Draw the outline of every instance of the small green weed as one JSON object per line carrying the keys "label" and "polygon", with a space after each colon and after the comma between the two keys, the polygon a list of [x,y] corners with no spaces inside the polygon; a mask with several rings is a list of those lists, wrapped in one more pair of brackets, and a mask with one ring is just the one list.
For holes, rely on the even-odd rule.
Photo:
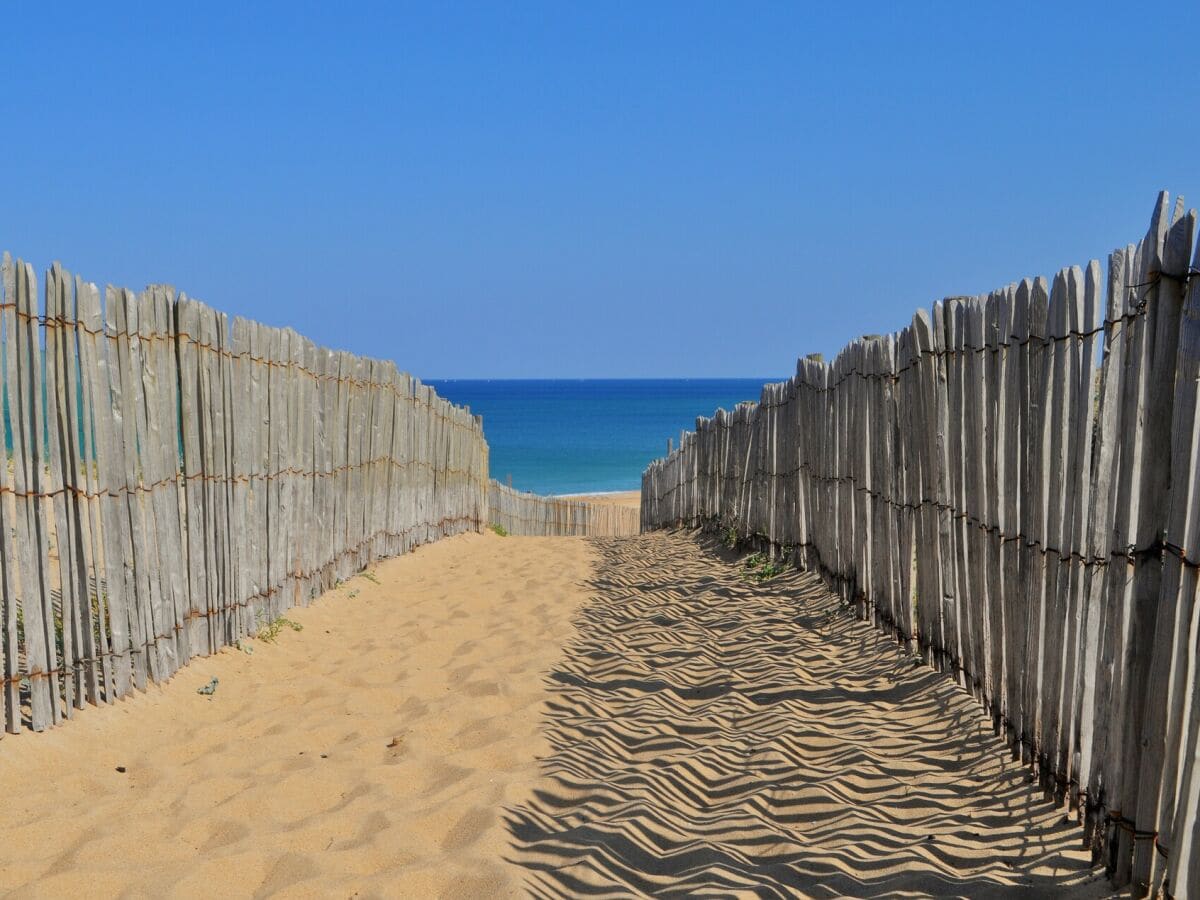
{"label": "small green weed", "polygon": [[509,535],[509,532],[501,525],[497,524],[493,524],[489,526],[492,531],[496,534],[501,537],[505,537]]}
{"label": "small green weed", "polygon": [[377,585],[379,585],[380,581],[373,571],[365,571],[360,573],[362,577],[368,580]]}
{"label": "small green weed", "polygon": [[744,562],[743,574],[745,578],[759,582],[767,581],[782,573],[785,567],[781,561],[769,559],[764,553],[757,552],[748,556]]}
{"label": "small green weed", "polygon": [[723,533],[722,542],[729,550],[736,550],[739,544],[740,540],[736,523],[728,526]]}
{"label": "small green weed", "polygon": [[281,616],[273,621],[265,622],[265,615],[260,615],[260,627],[256,637],[260,640],[267,643],[273,643],[284,628],[289,628],[297,632],[303,630],[303,625],[299,623]]}

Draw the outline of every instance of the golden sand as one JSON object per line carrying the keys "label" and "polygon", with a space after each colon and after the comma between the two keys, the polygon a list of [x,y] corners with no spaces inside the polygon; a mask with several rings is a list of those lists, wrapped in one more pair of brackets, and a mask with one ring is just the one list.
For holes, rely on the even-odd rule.
{"label": "golden sand", "polygon": [[[847,615],[813,577],[790,572],[762,583],[688,534],[657,534],[624,539],[456,537],[386,562],[288,617],[304,628],[192,663],[164,687],[109,708],[87,710],[58,730],[0,741],[0,892],[35,897],[509,897],[531,890],[542,896],[751,895],[759,889],[781,896],[1106,896],[1108,889],[1079,846],[1081,832],[1039,794],[966,694]],[[220,680],[211,700],[195,692],[214,676]]]}
{"label": "golden sand", "polygon": [[[560,653],[594,553],[584,540],[495,537],[489,534],[456,537],[379,564],[371,579],[357,576],[309,607],[287,613],[303,630],[282,629],[274,644],[252,641],[253,655],[232,649],[193,662],[165,686],[110,708],[90,709],[51,733],[9,737],[0,743],[0,847],[0,891],[47,898],[86,896],[299,896],[490,897],[519,896],[520,871],[503,862],[507,842],[499,811],[527,795],[546,745],[539,731],[545,672]],[[220,682],[211,700],[195,692],[215,676]]]}
{"label": "golden sand", "polygon": [[640,491],[635,491],[598,494],[588,494],[570,495],[564,499],[583,500],[592,503],[606,504],[638,509],[640,505]]}

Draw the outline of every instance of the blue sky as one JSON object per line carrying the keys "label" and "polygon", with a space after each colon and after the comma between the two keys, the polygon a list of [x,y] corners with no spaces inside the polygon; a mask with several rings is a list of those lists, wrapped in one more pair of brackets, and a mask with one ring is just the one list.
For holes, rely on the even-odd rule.
{"label": "blue sky", "polygon": [[5,129],[0,145],[0,245],[44,268],[53,258],[90,280],[135,286],[165,280],[226,311],[296,328],[324,344],[389,358],[421,377],[786,376],[798,355],[835,351],[855,335],[899,328],[916,308],[948,294],[975,293],[1096,256],[1141,234],[1159,188],[1200,200],[1200,74],[1189,41],[1200,22],[1200,3],[1129,4],[696,4],[690,3],[308,4],[282,3],[7,4],[0,54]]}

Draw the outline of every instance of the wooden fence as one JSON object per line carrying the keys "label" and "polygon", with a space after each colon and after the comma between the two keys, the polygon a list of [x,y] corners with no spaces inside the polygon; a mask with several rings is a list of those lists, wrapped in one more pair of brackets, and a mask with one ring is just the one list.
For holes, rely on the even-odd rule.
{"label": "wooden fence", "polygon": [[489,487],[489,522],[504,529],[509,534],[531,536],[621,536],[638,534],[640,530],[639,512],[635,509],[608,504],[541,496],[517,491],[492,480]]}
{"label": "wooden fence", "polygon": [[488,457],[480,420],[388,363],[327,350],[291,331],[233,319],[160,285],[139,293],[108,287],[102,304],[98,287],[73,278],[56,265],[46,274],[43,311],[32,267],[3,257],[0,340],[8,465],[0,469],[0,658],[4,684],[0,705],[7,732],[46,729],[88,703],[106,703],[169,677],[192,658],[228,645],[373,562],[436,538],[482,527],[487,518]]}
{"label": "wooden fence", "polygon": [[667,458],[653,462],[642,478],[642,528],[682,525],[720,527],[730,539],[759,541],[824,574],[835,589],[931,664],[950,670],[978,697],[1020,758],[1034,768],[1048,792],[1080,814],[1088,839],[1118,885],[1132,881],[1136,894],[1166,886],[1176,897],[1200,897],[1200,611],[1196,600],[1200,553],[1200,397],[1200,248],[1193,257],[1197,217],[1161,195],[1144,241],[1110,254],[1106,280],[1099,263],[1064,269],[1051,281],[1027,279],[982,297],[945,299],[896,334],[854,340],[828,365],[817,355],[799,361],[794,379],[764,387],[760,401],[704,418]]}
{"label": "wooden fence", "polygon": [[237,642],[296,604],[303,604],[377,560],[448,535],[484,528],[490,519],[516,534],[608,535],[638,532],[637,511],[517,493],[490,481],[482,421],[388,363],[321,348],[297,333],[227,316],[166,287],[100,290],[54,266],[44,278],[44,309],[32,267],[5,254],[0,269],[0,358],[7,464],[0,473],[0,713],[10,734],[57,724],[87,704],[106,703],[170,677],[191,659]]}

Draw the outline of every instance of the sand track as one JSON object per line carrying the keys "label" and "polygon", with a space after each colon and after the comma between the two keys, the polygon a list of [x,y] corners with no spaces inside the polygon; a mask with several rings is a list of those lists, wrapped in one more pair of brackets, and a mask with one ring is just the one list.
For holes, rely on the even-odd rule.
{"label": "sand track", "polygon": [[[247,654],[233,649],[194,662],[164,687],[108,708],[87,710],[58,730],[0,741],[0,894],[36,897],[309,897],[714,896],[1106,895],[1078,847],[1079,833],[1037,795],[967,697],[931,671],[914,667],[866,626],[843,615],[816,580],[793,573],[759,586],[683,533],[591,542],[568,538],[500,538],[490,534],[452,538],[379,566],[288,617],[304,625]],[[195,692],[214,676],[220,685],[211,700]]]}
{"label": "sand track", "polygon": [[603,555],[565,657],[552,671],[548,723],[554,754],[544,762],[546,777],[529,799],[505,812],[516,860],[530,871],[530,892],[546,897],[855,896],[1106,896],[1110,890],[1079,847],[1081,833],[1036,792],[1025,771],[1013,763],[974,704],[945,678],[908,660],[870,628],[844,614],[816,578],[792,572],[764,584],[752,583],[688,535],[655,535],[597,542]]}
{"label": "sand track", "polygon": [[[58,730],[0,740],[0,895],[46,897],[520,897],[522,872],[504,861],[508,840],[499,814],[538,780],[537,756],[547,751],[540,728],[545,674],[571,633],[571,616],[583,598],[595,551],[582,539],[500,538],[490,534],[454,537],[378,565],[371,578],[355,577],[311,606],[288,613],[304,630],[283,629],[274,645],[252,641],[253,655],[232,649],[195,661],[163,687],[108,708],[86,710]],[[195,690],[216,675],[220,685],[210,701]]]}

